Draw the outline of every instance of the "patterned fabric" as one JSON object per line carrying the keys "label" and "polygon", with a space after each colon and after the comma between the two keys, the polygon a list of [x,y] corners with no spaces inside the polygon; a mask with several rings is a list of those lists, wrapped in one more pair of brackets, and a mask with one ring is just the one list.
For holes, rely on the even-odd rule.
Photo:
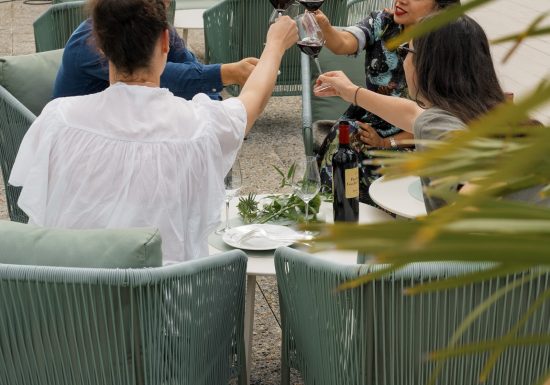
{"label": "patterned fabric", "polygon": [[[365,59],[366,88],[377,93],[399,97],[408,97],[403,67],[403,63],[395,51],[387,51],[384,42],[390,38],[398,35],[403,28],[394,22],[392,14],[382,11],[376,11],[353,27],[348,28],[347,31],[353,34],[360,42],[364,41],[366,54]],[[358,152],[360,162],[370,158],[366,150],[373,150],[377,148],[365,146],[358,136],[358,128],[355,121],[368,122],[383,139],[403,131],[370,112],[358,106],[350,105],[331,130],[320,147],[317,157],[319,164],[322,183],[325,189],[330,191],[332,187],[332,158],[338,147],[338,122],[342,120],[349,120],[351,124],[350,131],[350,145]],[[360,163],[360,201],[369,204],[374,205],[368,194],[369,185],[379,176],[375,173],[376,167]]]}

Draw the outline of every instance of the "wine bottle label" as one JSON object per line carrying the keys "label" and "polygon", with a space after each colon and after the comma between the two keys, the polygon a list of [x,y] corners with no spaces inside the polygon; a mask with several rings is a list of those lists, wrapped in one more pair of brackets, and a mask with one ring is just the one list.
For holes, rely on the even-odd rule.
{"label": "wine bottle label", "polygon": [[359,195],[359,170],[356,166],[356,168],[345,169],[345,195],[346,199],[351,198],[357,198]]}

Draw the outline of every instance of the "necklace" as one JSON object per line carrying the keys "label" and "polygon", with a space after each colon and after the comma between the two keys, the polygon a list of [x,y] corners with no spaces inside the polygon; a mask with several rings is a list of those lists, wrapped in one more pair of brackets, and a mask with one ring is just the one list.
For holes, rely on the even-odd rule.
{"label": "necklace", "polygon": [[139,85],[151,87],[157,87],[160,85],[157,83],[149,81],[131,80],[123,80],[119,79],[115,81],[117,82],[121,82],[130,85]]}

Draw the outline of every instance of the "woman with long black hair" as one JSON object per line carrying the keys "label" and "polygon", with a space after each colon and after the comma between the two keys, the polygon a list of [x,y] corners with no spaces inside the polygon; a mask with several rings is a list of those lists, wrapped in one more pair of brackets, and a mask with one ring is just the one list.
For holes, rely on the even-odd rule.
{"label": "woman with long black hair", "polygon": [[[405,29],[415,24],[422,18],[434,12],[459,4],[460,0],[395,0],[391,10],[382,10],[374,11],[355,25],[342,29],[333,27],[327,17],[320,11],[316,11],[316,17],[326,40],[325,46],[337,55],[355,55],[365,50],[365,87],[369,90],[384,95],[407,98],[408,94],[402,60],[394,50],[389,50],[386,46],[386,41],[398,35]],[[402,141],[412,139],[412,135],[363,106],[351,105],[338,120],[351,121],[351,145],[357,152],[360,160],[369,159],[368,151],[377,148],[399,150],[412,147]],[[337,122],[331,129],[321,145],[317,155],[322,182],[326,189],[332,187],[332,158],[338,147]],[[368,194],[369,185],[377,178],[376,167],[367,165],[360,165],[360,200],[365,203],[374,205]]]}
{"label": "woman with long black hair", "polygon": [[[354,84],[340,71],[326,73],[320,76],[316,83],[331,86],[323,90],[313,91],[319,96],[339,96],[372,112],[405,131],[413,133],[415,139],[441,140],[451,131],[464,129],[468,123],[481,116],[506,100],[498,80],[493,64],[488,40],[481,26],[467,15],[461,17],[439,29],[414,39],[397,50],[404,59],[404,70],[411,100],[381,95]],[[428,211],[435,210],[445,202],[424,196]],[[424,179],[422,184],[429,184],[429,179]],[[422,145],[417,143],[417,149],[422,150]]]}

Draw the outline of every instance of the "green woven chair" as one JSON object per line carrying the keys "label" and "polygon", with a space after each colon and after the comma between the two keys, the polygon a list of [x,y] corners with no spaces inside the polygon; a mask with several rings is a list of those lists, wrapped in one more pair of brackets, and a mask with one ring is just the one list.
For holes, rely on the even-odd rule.
{"label": "green woven chair", "polygon": [[[52,6],[47,9],[44,13],[37,18],[33,24],[36,52],[40,52],[64,48],[69,38],[75,29],[89,16],[86,7],[86,1],[78,1],[54,0]],[[175,11],[175,0],[172,0],[168,12],[168,21],[173,24]]]}
{"label": "green woven chair", "polygon": [[345,25],[353,25],[366,17],[373,11],[377,10],[381,10],[385,8],[391,8],[394,0],[348,0],[347,5],[347,21]]}
{"label": "green woven chair", "polygon": [[[268,0],[223,0],[218,4],[206,10],[203,15],[204,21],[205,47],[205,58],[208,63],[225,63],[234,62],[250,56],[259,57],[264,47],[265,38],[269,25],[268,20],[274,9]],[[300,52],[297,47],[293,47],[286,52],[280,67],[280,71],[273,96],[300,95],[302,87],[301,78]],[[322,9],[330,18],[334,24],[341,25],[345,23],[346,17],[346,0],[329,0],[324,3]],[[236,95],[240,92],[238,87],[233,86],[227,89],[231,94]]]}
{"label": "green woven chair", "polygon": [[[72,230],[36,229],[29,225],[18,224],[31,230],[7,229],[9,235],[29,236],[46,248],[46,256],[22,254],[20,248],[12,247],[9,252],[0,248],[0,383],[14,385],[39,384],[43,385],[84,384],[104,385],[141,384],[157,385],[162,384],[226,384],[239,372],[240,385],[245,383],[244,341],[243,336],[244,286],[246,271],[246,257],[241,250],[165,267],[126,269],[120,261],[117,269],[99,267],[93,255],[106,262],[105,253],[110,254],[110,261],[127,260],[132,266],[145,255],[159,255],[150,261],[151,267],[160,264],[160,239],[157,234],[139,234],[144,230]],[[38,260],[50,266],[60,263],[59,254],[65,254],[63,264],[81,266],[87,262],[96,268],[86,268],[1,264],[7,260],[25,263],[21,255],[27,256],[32,263]],[[84,245],[84,252],[79,254],[80,247],[69,247],[69,254],[63,245]],[[28,252],[34,244],[25,244],[18,240]],[[5,234],[0,223],[1,238]]]}
{"label": "green woven chair", "polygon": [[[402,271],[387,276],[362,287],[342,292],[335,292],[335,288],[341,283],[365,273],[378,270],[382,266],[352,265],[346,266],[328,262],[289,248],[281,248],[276,251],[275,260],[279,289],[283,336],[282,357],[282,384],[289,384],[289,367],[295,367],[301,374],[305,384],[404,385],[426,384],[435,365],[425,360],[426,353],[446,347],[451,336],[462,321],[481,301],[505,286],[513,277],[484,281],[459,288],[418,296],[404,296],[402,290],[414,284],[481,270],[489,266],[480,264],[472,265],[445,263],[414,264]],[[550,288],[549,273],[509,292],[477,319],[461,337],[460,344],[484,340],[498,340],[525,314],[527,309],[541,293]],[[531,384],[550,370],[550,346],[542,345],[507,349],[497,363],[486,384],[504,385]],[[488,354],[472,354],[454,358],[447,361],[436,384],[454,385],[479,384],[479,376]],[[520,330],[519,335],[550,334],[550,312],[547,305],[539,309]]]}
{"label": "green woven chair", "polygon": [[86,19],[87,15],[85,7],[85,1],[71,1],[54,4],[48,8],[45,12],[36,19],[33,24],[36,52],[40,52],[64,48],[69,38],[75,29]]}
{"label": "green woven chair", "polygon": [[4,182],[9,215],[12,220],[27,223],[28,217],[17,207],[17,201],[21,188],[12,186],[7,183],[18,150],[23,137],[36,117],[51,98],[55,77],[61,61],[63,50],[55,50],[36,54],[4,57],[0,58],[0,164]]}

